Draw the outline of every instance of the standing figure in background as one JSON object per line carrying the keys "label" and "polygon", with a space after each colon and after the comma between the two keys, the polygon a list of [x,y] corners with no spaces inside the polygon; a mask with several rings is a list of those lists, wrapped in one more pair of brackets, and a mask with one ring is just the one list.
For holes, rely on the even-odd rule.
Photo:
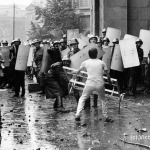
{"label": "standing figure in background", "polygon": [[34,67],[35,69],[34,68],[35,72],[35,76],[37,80],[37,82],[40,84],[41,90],[42,91],[37,94],[45,94],[45,88],[43,80],[44,76],[43,78],[44,74],[41,72],[40,71],[40,70],[42,66],[42,62],[44,50],[43,49],[40,45],[41,43],[41,41],[37,39],[35,39],[32,44],[35,48],[34,51],[33,62],[34,62],[36,66]]}
{"label": "standing figure in background", "polygon": [[102,36],[100,38],[103,43],[103,40],[106,36],[106,30],[105,27],[102,31]]}
{"label": "standing figure in background", "polygon": [[11,89],[12,87],[13,92],[15,90],[16,80],[17,77],[15,73],[16,73],[15,68],[16,61],[18,52],[19,46],[21,43],[20,39],[17,38],[11,42],[10,55],[9,53],[10,65],[10,72],[11,76],[10,81],[10,85],[9,85]]}
{"label": "standing figure in background", "polygon": [[129,95],[133,96],[134,95],[136,94],[136,89],[138,82],[141,77],[141,68],[144,52],[143,54],[143,49],[141,47],[143,43],[144,42],[140,39],[137,39],[136,44],[137,51],[140,64],[139,66],[134,67],[130,68],[130,72],[129,85]]}
{"label": "standing figure in background", "polygon": [[21,97],[24,97],[25,93],[25,71],[15,70],[15,68],[17,57],[18,52],[19,48],[19,46],[21,43],[20,39],[16,38],[13,42],[14,43],[12,47],[11,52],[13,56],[13,60],[12,58],[10,66],[12,67],[13,70],[14,68],[14,78],[13,78],[15,85],[14,83],[15,87],[15,93],[13,97],[18,97],[20,92],[20,87],[22,88],[22,92]]}
{"label": "standing figure in background", "polygon": [[63,39],[61,39],[60,42],[60,51],[62,51],[66,49],[67,48],[67,44],[65,40]]}
{"label": "standing figure in background", "polygon": [[[119,71],[110,69],[110,73],[111,77],[118,79],[117,80],[117,87],[120,95],[121,94],[123,93],[126,92],[128,84],[127,79],[127,71],[124,69],[123,71]],[[112,58],[114,54],[114,52],[116,43],[117,44],[119,44],[119,40],[116,38],[114,38],[112,42],[113,43],[112,52]]]}
{"label": "standing figure in background", "polygon": [[146,60],[145,74],[146,78],[145,83],[146,88],[144,92],[145,93],[149,93],[150,91],[150,52],[149,50],[147,61]]}

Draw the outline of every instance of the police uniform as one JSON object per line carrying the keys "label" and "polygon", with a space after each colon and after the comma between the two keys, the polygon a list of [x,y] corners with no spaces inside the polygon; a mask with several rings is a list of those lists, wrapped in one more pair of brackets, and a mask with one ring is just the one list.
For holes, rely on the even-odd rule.
{"label": "police uniform", "polygon": [[[143,58],[144,53],[142,48],[138,47],[137,46],[137,51],[140,64],[139,66],[134,67],[130,68],[130,72],[129,85],[129,93],[130,95],[134,95],[136,93],[136,89],[138,82],[141,77],[141,66]],[[139,39],[136,41],[136,45],[139,41],[140,42],[142,46],[143,42]]]}
{"label": "police uniform", "polygon": [[[34,56],[33,60],[36,66],[35,67],[35,73],[34,73],[36,77],[37,81],[40,85],[41,86],[41,90],[43,90],[38,94],[45,94],[44,78],[44,73],[42,72],[40,72],[40,70],[42,66],[42,62],[44,50],[40,45],[38,46],[36,47],[34,51]],[[39,44],[42,42],[40,41],[36,39],[35,39],[32,44],[32,45],[36,45],[34,44],[39,43]]]}
{"label": "police uniform", "polygon": [[11,69],[11,70],[14,74],[13,78],[13,82],[15,89],[15,93],[14,97],[18,97],[20,92],[20,87],[22,88],[22,92],[21,97],[24,97],[25,93],[25,71],[15,70],[16,61],[19,48],[19,46],[21,43],[20,39],[17,39],[17,38],[13,41],[14,45],[12,47],[11,52],[13,57],[12,57],[10,65]]}
{"label": "police uniform", "polygon": [[67,48],[67,44],[65,40],[63,39],[61,39],[60,42],[60,51],[62,51],[66,49]]}

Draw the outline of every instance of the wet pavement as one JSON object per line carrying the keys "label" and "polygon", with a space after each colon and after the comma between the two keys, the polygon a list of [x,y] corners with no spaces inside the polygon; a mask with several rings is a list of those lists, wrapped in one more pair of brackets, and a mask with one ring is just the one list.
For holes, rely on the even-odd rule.
{"label": "wet pavement", "polygon": [[[70,111],[67,113],[59,113],[52,108],[54,99],[48,99],[46,100],[45,96],[41,96],[35,93],[30,93],[26,92],[25,98],[11,98],[14,93],[11,92],[11,90],[0,90],[0,99],[1,118],[2,124],[1,133],[0,150],[145,150],[146,148],[139,146],[128,144],[121,141],[118,139],[120,138],[128,142],[137,143],[145,145],[150,146],[150,95],[145,95],[139,92],[138,93],[137,97],[125,97],[122,103],[121,108],[121,114],[118,114],[118,99],[111,97],[107,96],[109,102],[108,106],[109,110],[109,115],[114,119],[114,123],[105,123],[102,116],[101,111],[101,105],[99,101],[97,108],[90,107],[84,111],[81,118],[81,122],[75,122],[74,117],[77,104],[74,97],[69,96],[65,101],[65,108]],[[29,82],[28,80],[26,84]]]}

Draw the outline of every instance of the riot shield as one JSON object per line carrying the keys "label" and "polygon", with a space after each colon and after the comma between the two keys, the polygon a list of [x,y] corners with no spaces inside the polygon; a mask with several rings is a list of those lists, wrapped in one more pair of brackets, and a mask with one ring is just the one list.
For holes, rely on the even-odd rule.
{"label": "riot shield", "polygon": [[26,71],[27,66],[28,58],[30,47],[31,46],[25,45],[20,45],[18,50],[17,59],[16,61],[15,70]]}
{"label": "riot shield", "polygon": [[112,42],[114,38],[118,38],[116,39],[120,40],[121,34],[121,30],[109,27],[107,28],[106,37],[109,38],[110,42],[110,44],[108,45],[112,46],[113,45]]}
{"label": "riot shield", "polygon": [[129,34],[125,34],[124,39],[132,39],[137,40],[139,38],[137,37]]}
{"label": "riot shield", "polygon": [[7,67],[9,66],[9,54],[10,46],[6,46],[8,47],[1,47],[0,50],[1,48],[1,52],[4,58],[5,62],[4,61],[4,66]]}
{"label": "riot shield", "polygon": [[79,37],[79,29],[73,29],[71,30],[67,30],[67,44],[69,40],[70,41],[73,37],[74,38],[78,39]]}
{"label": "riot shield", "polygon": [[103,47],[103,51],[106,53],[103,55],[102,61],[104,61],[107,67],[109,73],[110,69],[110,63],[112,54],[111,47],[109,46],[106,47]]}
{"label": "riot shield", "polygon": [[124,68],[128,68],[138,66],[140,65],[138,55],[136,46],[135,41],[134,39],[128,39],[124,40],[120,40],[119,43],[122,57]]}
{"label": "riot shield", "polygon": [[97,57],[99,58],[103,56],[104,52],[101,48],[99,48],[96,44],[92,43],[93,44],[90,44],[78,52],[72,56],[70,57],[71,61],[71,63],[70,67],[76,69],[78,69],[83,61],[87,60],[88,59],[89,59],[88,51],[92,48],[96,48],[98,51],[98,56]]}
{"label": "riot shield", "polygon": [[150,30],[145,30],[141,29],[140,32],[139,37],[143,42],[142,48],[143,48],[144,53],[144,57],[148,57],[148,54],[150,50]]}
{"label": "riot shield", "polygon": [[49,47],[49,45],[48,44],[44,44],[43,48],[44,48],[43,58],[42,61],[42,65],[40,71],[41,72],[46,72],[46,74],[48,70],[50,66],[49,67],[50,63],[50,57],[47,51]]}
{"label": "riot shield", "polygon": [[33,52],[34,48],[32,47],[30,47],[28,59],[27,66],[32,66],[33,60]]}
{"label": "riot shield", "polygon": [[68,46],[65,50],[61,51],[61,56],[62,58],[67,55],[70,50]]}
{"label": "riot shield", "polygon": [[119,44],[116,44],[114,50],[111,63],[111,68],[112,70],[121,71],[122,72],[124,68],[123,65],[123,63],[121,53]]}
{"label": "riot shield", "polygon": [[82,37],[78,38],[79,45],[79,49],[85,48],[83,47],[89,45],[89,38],[84,36],[80,36]]}

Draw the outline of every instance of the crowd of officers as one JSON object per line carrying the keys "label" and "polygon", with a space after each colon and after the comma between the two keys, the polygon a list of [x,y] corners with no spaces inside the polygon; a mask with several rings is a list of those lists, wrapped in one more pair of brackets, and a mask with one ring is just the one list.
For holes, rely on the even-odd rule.
{"label": "crowd of officers", "polygon": [[[0,88],[11,88],[15,92],[14,97],[18,97],[20,93],[20,87],[21,89],[21,96],[24,97],[25,95],[25,73],[31,80],[35,76],[37,80],[41,87],[41,92],[38,94],[46,94],[46,98],[56,98],[55,105],[54,103],[54,108],[59,108],[57,107],[63,108],[63,104],[62,99],[63,96],[68,94],[68,81],[61,66],[68,66],[69,68],[71,62],[70,57],[76,53],[80,51],[79,44],[78,40],[74,38],[67,43],[67,38],[65,34],[60,41],[51,42],[45,41],[41,41],[36,39],[30,43],[30,46],[34,47],[33,56],[33,61],[32,66],[28,66],[26,71],[19,71],[15,70],[15,65],[19,46],[21,43],[20,39],[16,39],[11,42],[9,53],[10,64],[9,67],[4,67],[3,64],[5,60],[0,52]],[[150,92],[150,52],[146,59],[146,65],[144,75],[144,77],[142,73],[143,51],[141,47],[143,43],[142,39],[138,39],[135,44],[136,44],[139,61],[140,65],[135,67],[124,69],[123,72],[112,70],[110,72],[111,77],[116,78],[118,82],[118,89],[119,93],[127,93],[132,96],[136,95],[136,91],[137,85],[139,81],[144,83],[145,87],[145,91],[146,93]],[[101,37],[93,36],[89,37],[89,43],[93,43],[97,44],[101,48],[109,46],[110,41],[106,36],[106,29],[103,29]],[[40,71],[42,65],[43,53],[43,47],[42,45],[47,44],[49,45],[48,53],[50,57],[50,68],[48,74]],[[66,50],[67,46],[70,50],[65,57],[61,58],[61,52]],[[113,41],[112,52],[116,44],[119,44],[119,40],[115,38]],[[8,46],[8,41],[3,41],[0,43],[2,47]],[[74,94],[77,95],[77,100],[79,97],[78,92]]]}

